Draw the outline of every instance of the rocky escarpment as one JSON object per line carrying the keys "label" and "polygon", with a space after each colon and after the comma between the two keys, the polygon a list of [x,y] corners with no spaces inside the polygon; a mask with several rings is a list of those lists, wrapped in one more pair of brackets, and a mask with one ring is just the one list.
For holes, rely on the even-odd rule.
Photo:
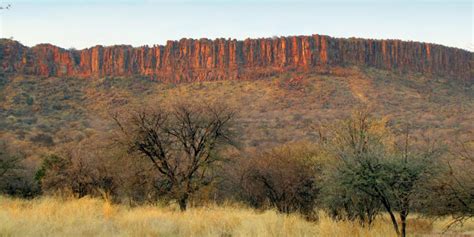
{"label": "rocky escarpment", "polygon": [[289,70],[326,70],[334,66],[365,66],[401,72],[410,72],[449,77],[469,82],[473,81],[471,70],[473,52],[433,44],[395,40],[345,39],[319,35],[274,38],[248,39],[243,41],[227,39],[203,40],[184,39],[177,41],[168,41],[166,45],[135,47],[123,45],[106,47],[98,46],[82,50],[68,50],[48,44],[42,44],[30,48],[10,40],[2,40],[0,44],[0,63],[4,72],[27,74],[48,77],[93,77],[141,75],[164,81],[190,81],[253,78]]}

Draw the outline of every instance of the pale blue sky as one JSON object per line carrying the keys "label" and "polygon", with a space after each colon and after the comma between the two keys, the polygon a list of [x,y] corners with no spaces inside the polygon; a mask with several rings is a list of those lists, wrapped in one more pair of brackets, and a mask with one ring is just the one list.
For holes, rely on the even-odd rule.
{"label": "pale blue sky", "polygon": [[79,49],[96,45],[130,44],[136,46],[144,45],[163,44],[168,40],[176,40],[182,38],[232,38],[243,39],[248,38],[299,35],[324,34],[337,37],[357,37],[383,39],[401,39],[436,43],[466,49],[474,50],[473,35],[473,4],[471,0],[439,0],[435,1],[421,0],[378,0],[338,0],[334,1],[324,0],[253,0],[177,0],[173,1],[169,0],[62,0],[0,0],[3,5],[11,3],[12,9],[1,12],[1,37],[7,38],[12,37],[26,45],[31,46],[40,43],[51,43],[65,48],[74,47]]}

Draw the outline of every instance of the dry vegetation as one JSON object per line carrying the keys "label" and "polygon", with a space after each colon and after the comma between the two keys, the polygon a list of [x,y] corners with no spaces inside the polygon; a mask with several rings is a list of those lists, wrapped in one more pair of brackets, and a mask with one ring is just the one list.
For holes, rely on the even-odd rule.
{"label": "dry vegetation", "polygon": [[13,197],[0,196],[0,236],[319,236],[425,236],[474,234],[473,212],[474,128],[474,98],[473,87],[418,75],[400,75],[377,70],[354,68],[335,69],[328,75],[294,72],[256,81],[219,81],[175,85],[152,82],[142,78],[108,78],[97,80],[22,77],[0,78],[0,192]]}
{"label": "dry vegetation", "polygon": [[[337,236],[343,237],[348,236],[360,237],[383,236],[395,236],[389,221],[386,217],[378,218],[371,229],[362,227],[357,222],[343,221],[335,221],[323,214],[317,222],[309,222],[295,214],[281,214],[273,210],[258,211],[237,205],[210,206],[190,208],[187,212],[180,212],[177,205],[168,207],[154,206],[128,207],[129,206],[111,204],[105,201],[86,197],[81,199],[40,198],[29,201],[25,200],[0,197],[0,236]],[[448,219],[434,222],[425,219],[413,217],[410,221],[411,227],[408,231],[411,236],[436,236],[442,233]],[[474,234],[474,222],[471,221],[462,226],[443,234],[447,236],[468,236]]]}
{"label": "dry vegetation", "polygon": [[312,128],[348,116],[354,107],[364,105],[371,107],[378,115],[385,116],[396,125],[399,121],[409,120],[414,122],[416,132],[427,131],[437,137],[447,138],[474,130],[473,124],[468,121],[474,120],[473,87],[462,86],[450,81],[434,78],[428,78],[418,75],[398,75],[390,72],[371,69],[348,68],[336,70],[327,75],[293,72],[253,81],[221,81],[174,84],[155,83],[142,78],[108,78],[97,80],[57,78],[42,79],[22,76],[1,79],[0,86],[0,136],[9,139],[23,150],[36,157],[57,145],[73,141],[79,141],[100,131],[108,131],[113,123],[109,118],[109,111],[127,106],[141,105],[149,103],[157,103],[171,98],[223,100],[240,112],[239,124],[242,135],[240,140],[245,147],[266,147],[303,139],[315,139],[318,135]]}

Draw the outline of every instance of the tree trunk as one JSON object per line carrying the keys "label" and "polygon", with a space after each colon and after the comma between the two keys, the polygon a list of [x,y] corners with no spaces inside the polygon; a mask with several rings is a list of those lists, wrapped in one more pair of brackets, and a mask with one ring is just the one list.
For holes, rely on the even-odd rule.
{"label": "tree trunk", "polygon": [[185,194],[181,196],[178,201],[179,205],[181,211],[186,211],[187,207],[188,194]]}
{"label": "tree trunk", "polygon": [[402,212],[400,215],[401,221],[401,237],[406,237],[406,221],[407,217],[406,219],[407,215],[406,214]]}
{"label": "tree trunk", "polygon": [[396,232],[397,236],[401,236],[400,233],[397,221],[395,215],[394,216],[393,212],[389,211],[389,214],[394,228]]}
{"label": "tree trunk", "polygon": [[400,236],[400,233],[397,221],[395,216],[393,212],[389,203],[385,199],[381,199],[382,203],[386,210],[389,214],[394,228],[396,232],[397,236]]}
{"label": "tree trunk", "polygon": [[379,194],[378,197],[386,210],[389,214],[394,228],[396,232],[397,236],[401,236],[399,228],[398,223],[391,207],[390,203],[386,198],[385,196],[381,194],[383,192],[381,192],[378,190],[377,190]]}
{"label": "tree trunk", "polygon": [[407,236],[406,235],[407,217],[409,214],[409,208],[410,206],[409,197],[408,195],[404,195],[402,198],[401,203],[401,209],[399,215],[400,215],[401,225],[401,232],[400,236],[403,237]]}

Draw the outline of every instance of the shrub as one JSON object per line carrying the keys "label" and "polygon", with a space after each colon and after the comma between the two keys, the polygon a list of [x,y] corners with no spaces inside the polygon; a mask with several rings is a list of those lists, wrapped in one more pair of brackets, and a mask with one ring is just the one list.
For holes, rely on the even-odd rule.
{"label": "shrub", "polygon": [[31,141],[35,143],[40,144],[40,145],[50,147],[54,145],[54,141],[52,137],[49,135],[42,133],[40,133],[30,138],[30,142]]}
{"label": "shrub", "polygon": [[31,175],[31,171],[24,164],[24,155],[20,153],[15,151],[4,142],[0,140],[0,193],[1,193],[13,196],[26,197],[33,197],[39,193],[39,189],[36,183]]}
{"label": "shrub", "polygon": [[448,225],[448,229],[454,225],[463,224],[466,220],[474,218],[474,178],[473,174],[474,166],[474,140],[469,139],[460,140],[451,146],[450,152],[440,161],[442,162],[438,172],[431,176],[429,181],[425,187],[427,190],[426,194],[419,197],[420,207],[419,211],[430,216],[449,216],[453,217],[453,221]]}
{"label": "shrub", "polygon": [[[88,140],[75,144],[68,144],[57,152],[58,153],[49,155],[44,158],[40,167],[36,173],[36,180],[40,183],[42,190],[48,193],[60,193],[65,194],[69,193],[80,198],[87,195],[98,196],[106,195],[109,196],[115,194],[117,189],[117,183],[115,178],[108,166],[108,164],[98,148],[92,146],[93,141]],[[92,144],[86,144],[89,142]]]}
{"label": "shrub", "polygon": [[281,212],[287,213],[294,212],[299,212],[305,215],[309,218],[316,218],[315,208],[320,194],[321,187],[322,172],[325,162],[325,157],[323,153],[310,144],[306,143],[295,144],[289,144],[256,154],[246,159],[242,159],[244,166],[241,172],[241,179],[240,183],[244,200],[253,206],[258,208],[271,207],[275,207]]}

